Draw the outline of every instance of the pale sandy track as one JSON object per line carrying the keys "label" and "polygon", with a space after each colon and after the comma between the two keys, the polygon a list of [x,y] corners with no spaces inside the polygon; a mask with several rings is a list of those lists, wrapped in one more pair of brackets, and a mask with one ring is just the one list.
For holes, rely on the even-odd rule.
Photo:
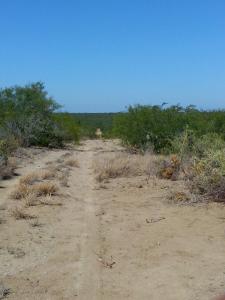
{"label": "pale sandy track", "polygon": [[[17,221],[10,216],[7,207],[15,204],[14,200],[9,200],[8,195],[19,178],[4,183],[6,188],[0,190],[0,205],[6,206],[5,211],[0,209],[0,215],[6,222],[0,225],[0,282],[12,289],[8,299],[37,300],[42,299],[57,300],[61,299],[104,300],[142,299],[151,300],[209,300],[224,290],[225,274],[225,210],[223,206],[216,204],[201,206],[178,206],[165,201],[167,194],[177,183],[166,181],[151,181],[148,185],[144,177],[115,179],[101,186],[96,181],[92,166],[97,155],[118,150],[120,146],[110,141],[87,141],[71,155],[79,161],[80,167],[72,170],[68,188],[61,188],[58,198],[64,205],[60,207],[41,206],[29,208],[39,219],[43,226],[35,228],[31,227],[28,221],[21,220]],[[19,170],[22,175],[45,165],[47,161],[55,160],[67,151],[50,151],[40,155]],[[7,250],[14,248],[24,251],[24,256],[18,258]],[[146,218],[161,218],[166,218],[152,224],[146,223]],[[107,266],[114,261],[112,268]]]}

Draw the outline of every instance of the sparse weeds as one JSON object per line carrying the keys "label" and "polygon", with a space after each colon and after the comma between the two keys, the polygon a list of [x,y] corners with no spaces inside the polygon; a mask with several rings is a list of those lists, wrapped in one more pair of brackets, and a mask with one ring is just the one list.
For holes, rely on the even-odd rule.
{"label": "sparse weeds", "polygon": [[168,196],[169,203],[170,202],[174,202],[172,203],[179,204],[188,203],[192,201],[193,199],[193,198],[190,194],[190,193],[178,191],[171,191]]}
{"label": "sparse weeds", "polygon": [[40,177],[42,180],[47,180],[54,179],[56,177],[56,173],[52,170],[45,170],[41,172]]}
{"label": "sparse weeds", "polygon": [[39,204],[38,198],[37,197],[35,193],[31,193],[25,197],[24,201],[25,207],[35,206]]}
{"label": "sparse weeds", "polygon": [[3,284],[3,283],[0,282],[0,299],[4,299],[6,297],[10,294],[10,289],[5,287]]}
{"label": "sparse weeds", "polygon": [[32,185],[36,182],[40,180],[40,177],[38,173],[37,172],[34,172],[30,173],[24,176],[20,179],[20,184],[23,185]]}
{"label": "sparse weeds", "polygon": [[155,157],[150,155],[140,155],[138,154],[134,155],[127,153],[121,153],[113,156],[107,156],[98,158],[95,163],[94,169],[97,174],[96,178],[99,183],[110,178],[125,177],[144,175],[150,176],[155,174]]}
{"label": "sparse weeds", "polygon": [[25,212],[24,208],[20,207],[16,207],[12,209],[11,212],[12,216],[17,220],[26,219],[24,220],[33,219],[37,217],[33,215],[31,215]]}
{"label": "sparse weeds", "polygon": [[29,186],[28,185],[19,183],[19,184],[16,188],[11,194],[11,198],[17,200],[19,200],[25,198],[30,194],[32,193],[32,188]]}
{"label": "sparse weeds", "polygon": [[77,167],[78,169],[79,165],[79,164],[77,160],[73,159],[69,159],[65,161],[65,165],[71,167]]}
{"label": "sparse weeds", "polygon": [[30,221],[29,224],[31,227],[41,227],[42,226],[42,222],[41,224],[38,218],[35,219]]}
{"label": "sparse weeds", "polygon": [[44,205],[53,206],[62,206],[62,203],[60,202],[52,201],[52,197],[50,196],[46,197],[45,198],[40,200],[40,204]]}

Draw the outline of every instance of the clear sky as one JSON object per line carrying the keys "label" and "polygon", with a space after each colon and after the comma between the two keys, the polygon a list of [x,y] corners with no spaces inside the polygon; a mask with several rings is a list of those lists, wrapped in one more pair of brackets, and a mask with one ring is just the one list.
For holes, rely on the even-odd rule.
{"label": "clear sky", "polygon": [[44,81],[50,94],[59,102],[64,105],[65,110],[73,112],[107,112],[124,110],[127,105],[139,103],[144,104],[160,104],[165,101],[171,104],[194,104],[201,108],[225,108],[225,0],[87,0],[0,0],[0,86],[20,85],[39,80]]}

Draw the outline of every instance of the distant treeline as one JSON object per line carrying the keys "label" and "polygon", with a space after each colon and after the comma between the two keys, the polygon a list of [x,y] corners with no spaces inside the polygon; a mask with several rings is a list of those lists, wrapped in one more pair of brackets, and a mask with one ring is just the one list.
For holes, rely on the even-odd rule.
{"label": "distant treeline", "polygon": [[225,139],[225,110],[202,111],[193,106],[184,107],[177,105],[166,108],[163,106],[146,106],[139,105],[135,106],[130,106],[127,112],[118,114],[114,119],[113,127],[113,131],[116,136],[121,138],[124,143],[131,146],[134,146],[141,149],[145,149],[151,146],[155,152],[168,152],[173,150],[173,141],[178,137],[182,135],[184,131],[187,131],[190,138],[190,145],[191,143],[191,139],[208,134],[215,134],[219,136],[223,139]]}
{"label": "distant treeline", "polygon": [[118,114],[116,113],[72,113],[74,114],[70,114],[75,118],[77,123],[80,128],[81,137],[82,136],[92,138],[96,137],[95,136],[95,132],[97,128],[100,128],[104,135],[104,137],[112,137],[113,135],[113,130],[112,132],[113,127],[113,123],[114,117]]}

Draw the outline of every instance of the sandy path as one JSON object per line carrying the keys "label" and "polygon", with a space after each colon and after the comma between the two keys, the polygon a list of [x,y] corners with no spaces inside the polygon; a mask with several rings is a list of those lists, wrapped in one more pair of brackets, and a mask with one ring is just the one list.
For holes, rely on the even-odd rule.
{"label": "sandy path", "polygon": [[[13,219],[7,210],[0,210],[0,217],[7,221],[0,225],[0,282],[12,289],[8,299],[39,300],[79,299],[118,300],[128,299],[175,300],[210,300],[224,290],[225,244],[225,210],[223,206],[216,204],[201,206],[178,206],[165,201],[167,195],[176,183],[162,180],[146,182],[143,177],[114,179],[103,185],[96,182],[92,167],[95,157],[105,152],[114,152],[120,148],[113,142],[87,141],[71,154],[79,161],[80,167],[72,169],[68,188],[61,187],[57,200],[61,200],[64,206],[37,206],[29,208],[30,212],[37,215],[42,226],[32,228],[29,221]],[[40,155],[19,170],[22,175],[26,174],[35,169],[44,167],[49,160],[55,161],[63,155],[66,151],[51,151]],[[0,189],[0,205],[12,205],[16,200],[9,200],[8,195],[18,180],[14,180],[5,182],[6,189]],[[147,223],[152,218],[164,218],[156,223]],[[25,255],[14,255],[21,252]]]}

